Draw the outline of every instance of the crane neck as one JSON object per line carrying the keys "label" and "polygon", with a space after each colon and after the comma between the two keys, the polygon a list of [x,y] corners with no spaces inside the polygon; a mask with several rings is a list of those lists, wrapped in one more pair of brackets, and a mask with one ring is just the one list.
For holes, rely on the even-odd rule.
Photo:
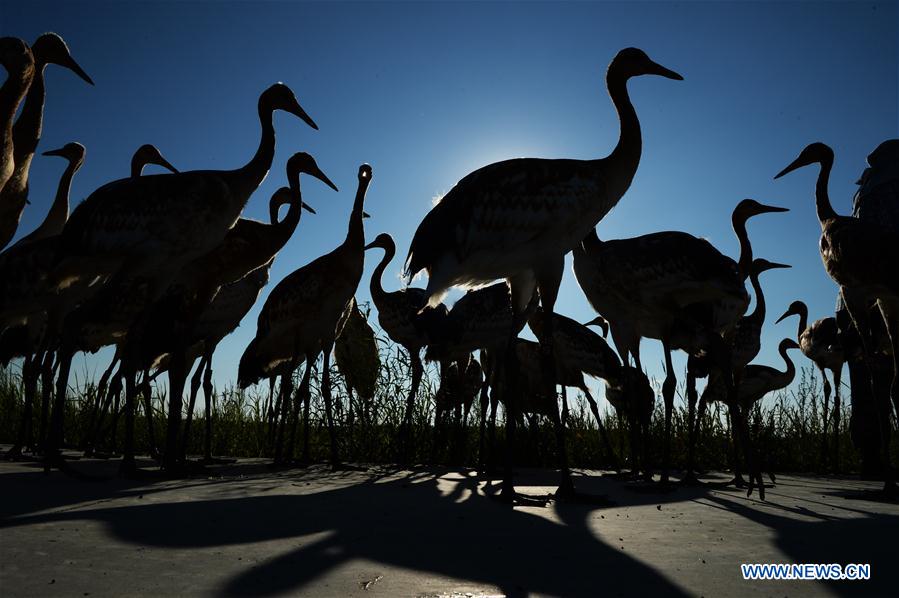
{"label": "crane neck", "polygon": [[808,310],[804,303],[799,312],[799,317],[800,317],[797,334],[797,341],[806,329],[808,324]]}
{"label": "crane neck", "polygon": [[250,161],[238,170],[233,171],[236,176],[236,188],[240,197],[248,198],[263,181],[267,175],[274,157],[275,147],[275,133],[273,123],[273,109],[259,98],[258,112],[261,128],[260,141],[256,152]]}
{"label": "crane neck", "polygon": [[788,354],[788,349],[789,348],[782,344],[779,348],[779,352],[786,365],[786,371],[781,373],[782,381],[786,382],[785,386],[790,384],[795,376],[795,365]]}
{"label": "crane neck", "polygon": [[302,196],[300,187],[299,174],[290,177],[291,199],[288,205],[288,210],[283,219],[278,222],[278,210],[282,204],[273,201],[270,205],[270,228],[271,234],[266,235],[271,255],[277,253],[289,240],[295,231],[302,217]]}
{"label": "crane neck", "polygon": [[611,154],[605,159],[609,166],[603,169],[603,173],[608,176],[607,183],[610,195],[617,198],[621,197],[629,187],[637,171],[642,151],[642,138],[640,124],[627,90],[627,78],[611,70],[607,75],[607,86],[608,92],[618,115],[620,128],[619,139]]}
{"label": "crane neck", "polygon": [[762,288],[760,284],[758,272],[752,272],[749,277],[755,296],[756,303],[752,313],[747,317],[752,320],[757,320],[764,323],[766,312],[766,307],[765,300]]}
{"label": "crane neck", "polygon": [[753,253],[751,244],[746,227],[747,218],[736,215],[732,217],[732,225],[739,243],[740,248],[740,252],[737,264],[740,276],[743,281],[749,276],[753,259]]}
{"label": "crane neck", "polygon": [[385,253],[375,269],[370,280],[370,293],[376,304],[387,294],[382,285],[382,278],[387,266],[395,256],[396,249],[395,244],[391,243],[384,247]]}
{"label": "crane neck", "polygon": [[70,161],[59,182],[56,195],[53,203],[48,213],[40,227],[46,236],[60,234],[68,219],[69,213],[69,198],[71,186],[74,175],[80,168],[83,162],[81,159]]}
{"label": "crane neck", "polygon": [[14,159],[18,169],[20,163],[29,162],[35,152],[42,133],[42,119],[45,100],[45,80],[44,73],[47,63],[42,61],[36,61],[32,80],[24,99],[21,111],[13,126]]}
{"label": "crane neck", "polygon": [[[8,70],[8,75],[6,80],[0,88],[0,122],[11,124],[19,105],[27,92],[31,82],[34,77],[34,65],[26,63],[23,69],[15,70]],[[10,127],[7,131],[12,131]]]}
{"label": "crane neck", "polygon": [[347,234],[345,238],[344,244],[352,247],[364,251],[363,205],[367,189],[370,183],[370,178],[360,179],[352,211],[350,216]]}
{"label": "crane neck", "polygon": [[819,221],[822,225],[825,221],[838,217],[830,201],[828,190],[829,179],[833,164],[833,155],[820,159],[820,168],[816,183],[816,188],[815,192],[816,198],[816,210]]}

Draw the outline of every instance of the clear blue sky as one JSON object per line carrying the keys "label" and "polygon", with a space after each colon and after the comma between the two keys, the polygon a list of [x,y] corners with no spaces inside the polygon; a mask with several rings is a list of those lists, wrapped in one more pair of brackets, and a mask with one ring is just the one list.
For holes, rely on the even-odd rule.
{"label": "clear blue sky", "polygon": [[[604,70],[619,48],[635,46],[686,78],[682,83],[650,76],[632,80],[629,87],[644,133],[643,159],[631,189],[598,227],[601,238],[620,238],[662,230],[681,230],[706,237],[729,256],[739,252],[728,218],[735,203],[746,196],[792,209],[788,214],[762,215],[748,226],[757,256],[792,264],[794,269],[764,274],[769,317],[758,362],[783,366],[775,353],[778,339],[795,334],[796,321],[776,326],[772,323],[794,298],[808,302],[812,319],[832,314],[836,289],[820,264],[813,204],[814,169],[807,169],[778,181],[771,180],[809,141],[825,141],[837,152],[830,188],[836,210],[846,214],[866,155],[882,140],[899,135],[899,10],[894,2],[793,2],[361,3],[239,2],[47,3],[2,0],[0,11],[2,33],[33,41],[42,31],[58,31],[97,86],[92,88],[59,67],[48,67],[43,151],[77,140],[87,147],[86,163],[74,180],[72,199],[76,203],[103,183],[126,175],[134,148],[152,142],[180,169],[229,168],[244,164],[255,150],[259,133],[255,107],[259,93],[274,81],[286,82],[321,128],[317,133],[285,114],[276,115],[277,152],[271,173],[246,207],[245,216],[266,220],[270,192],[285,183],[284,163],[293,152],[307,150],[341,189],[339,195],[313,180],[304,180],[304,199],[318,210],[318,216],[305,216],[296,234],[276,259],[269,289],[286,274],[342,242],[360,163],[372,163],[374,175],[367,202],[366,237],[388,230],[395,237],[400,253],[385,275],[385,286],[397,288],[402,259],[417,225],[437,197],[470,171],[496,160],[519,156],[589,158],[606,156],[618,137],[617,119],[604,87]],[[58,158],[36,157],[31,170],[31,201],[18,234],[29,232],[44,216],[65,163]],[[219,346],[214,367],[219,384],[235,378],[238,357],[253,334],[261,299],[239,329]],[[570,271],[570,258],[557,311],[583,321],[593,316]],[[643,356],[652,376],[661,374],[661,352],[656,341],[643,341]],[[368,279],[381,251],[368,258],[358,298],[368,300]],[[104,353],[87,363],[102,370],[109,356]]]}

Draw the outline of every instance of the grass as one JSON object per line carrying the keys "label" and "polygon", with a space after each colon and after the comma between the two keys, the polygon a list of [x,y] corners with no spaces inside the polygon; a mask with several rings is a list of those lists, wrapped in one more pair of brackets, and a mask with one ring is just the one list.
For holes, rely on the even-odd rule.
{"label": "grass", "polygon": [[[410,381],[408,358],[404,351],[384,338],[378,338],[382,362],[374,398],[361,402],[355,395],[351,412],[344,380],[335,366],[332,370],[333,392],[342,458],[351,461],[378,463],[395,461],[397,453],[396,443]],[[803,368],[792,388],[768,396],[750,414],[751,431],[762,451],[766,468],[772,471],[817,472],[825,470],[822,458],[823,411],[821,382],[812,368]],[[266,457],[271,455],[265,414],[270,395],[266,384],[245,390],[229,387],[215,390],[212,454],[239,457]],[[428,365],[413,412],[414,461],[436,460],[471,465],[477,463],[480,414],[477,400],[470,413],[468,429],[450,428],[434,451],[434,400],[438,378],[436,366]],[[569,392],[568,446],[570,463],[577,468],[606,467],[611,463],[601,445],[595,421],[584,396]],[[701,425],[701,440],[697,452],[697,464],[705,469],[726,469],[730,464],[731,436],[724,407],[712,404]],[[76,376],[66,407],[66,444],[73,447],[83,447],[89,432],[97,386],[85,375]],[[20,371],[14,367],[0,369],[0,442],[10,443],[14,440],[23,404]],[[528,427],[520,433],[517,453],[522,465],[553,466],[555,462],[555,438],[549,421],[538,421],[536,428]],[[327,460],[329,447],[324,408],[317,382],[321,377],[313,375],[311,411],[311,457],[316,460]],[[683,386],[678,388],[673,418],[672,465],[678,469],[685,466],[688,442],[685,394]],[[858,457],[850,441],[848,393],[844,387],[840,434],[839,471],[849,472],[858,468]],[[617,453],[628,454],[628,432],[608,405],[602,419]],[[664,409],[659,398],[653,417],[650,433],[651,461],[660,464],[664,425]],[[155,387],[152,399],[152,419],[157,442],[164,438],[166,400],[163,387]],[[188,454],[202,454],[204,427],[201,407],[196,410],[188,444]],[[142,401],[136,419],[135,443],[139,451],[148,451],[150,447],[146,415]],[[109,416],[103,421],[110,430],[105,442],[106,449],[121,449],[124,421],[119,417],[113,435]],[[36,404],[34,430],[38,430],[42,409]],[[496,435],[501,442],[504,431],[499,427]]]}

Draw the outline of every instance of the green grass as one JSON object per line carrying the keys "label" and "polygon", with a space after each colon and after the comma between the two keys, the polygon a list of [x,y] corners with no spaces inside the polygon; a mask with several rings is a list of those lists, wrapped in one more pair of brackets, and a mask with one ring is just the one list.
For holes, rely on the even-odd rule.
{"label": "green grass", "polygon": [[[409,385],[409,364],[405,352],[384,339],[379,339],[382,361],[375,396],[363,406],[355,396],[350,422],[346,388],[340,372],[333,367],[332,378],[341,454],[345,460],[374,463],[395,461],[397,453],[396,441]],[[821,381],[811,368],[802,369],[793,387],[768,397],[752,411],[749,423],[766,465],[771,471],[822,472],[821,454],[823,413]],[[215,390],[213,454],[240,457],[266,457],[270,455],[265,411],[268,398],[268,385],[260,385],[244,391],[231,387]],[[610,462],[601,444],[593,416],[584,397],[569,391],[568,449],[571,465],[586,468],[609,466]],[[704,469],[723,469],[729,467],[731,442],[725,409],[714,403],[704,418],[697,454],[697,464]],[[434,399],[438,378],[435,365],[427,366],[413,414],[414,460],[429,461],[434,453]],[[89,432],[93,402],[97,392],[95,382],[82,375],[76,376],[66,406],[66,445],[82,447]],[[438,461],[472,465],[477,462],[478,446],[479,406],[477,400],[470,413],[467,430],[450,429],[439,444]],[[14,441],[23,403],[20,372],[15,366],[0,370],[0,442],[10,443]],[[521,429],[517,454],[522,465],[551,466],[555,463],[555,437],[550,423],[543,419],[535,429]],[[313,376],[310,443],[313,460],[327,460],[329,447],[324,408],[318,385],[319,376]],[[673,420],[672,465],[677,469],[685,466],[688,442],[686,406],[683,387],[678,388]],[[844,387],[840,435],[840,470],[846,472],[858,469],[858,459],[849,435],[848,391]],[[661,461],[664,421],[663,403],[658,398],[650,432],[651,460],[658,465]],[[610,407],[602,415],[616,452],[628,454],[628,434]],[[166,399],[154,388],[152,419],[157,443],[164,439]],[[198,407],[190,433],[188,454],[203,453],[203,406]],[[141,400],[136,421],[135,441],[139,452],[150,449],[146,415]],[[114,442],[111,432],[99,448],[121,449],[124,421],[118,418]],[[36,404],[34,428],[37,432],[42,409]],[[502,442],[504,432],[500,426],[496,437]],[[109,415],[104,424],[112,426]],[[502,408],[498,420],[502,426]]]}

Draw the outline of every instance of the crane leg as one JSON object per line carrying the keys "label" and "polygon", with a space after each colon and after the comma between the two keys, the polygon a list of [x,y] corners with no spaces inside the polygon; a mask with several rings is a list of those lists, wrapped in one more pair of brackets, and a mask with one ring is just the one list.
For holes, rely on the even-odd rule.
{"label": "crane leg", "polygon": [[420,356],[418,351],[409,349],[412,377],[410,390],[407,396],[403,419],[400,430],[400,463],[407,463],[409,459],[412,437],[412,425],[414,401],[418,391],[423,372],[423,367]]}
{"label": "crane leg", "polygon": [[[68,381],[74,351],[71,347],[64,345],[60,348],[59,355],[60,365],[51,415],[49,431],[46,445],[45,466],[46,472],[55,464],[59,464],[62,459],[61,454],[64,430],[64,412],[66,404]],[[47,403],[51,402],[48,395]]]}
{"label": "crane leg", "polygon": [[311,458],[310,455],[310,405],[311,401],[310,380],[312,370],[317,356],[313,355],[306,355],[306,370],[301,381],[300,394],[303,404],[303,448],[301,460],[304,463],[309,463]]}
{"label": "crane leg", "polygon": [[[167,423],[166,443],[163,462],[163,468],[173,473],[179,466],[179,438],[181,431],[181,418],[183,406],[183,392],[186,379],[190,366],[183,350],[179,347],[171,353],[168,375],[170,396]],[[126,391],[126,406],[128,399],[128,395]],[[134,375],[130,371],[129,376]]]}
{"label": "crane leg", "polygon": [[[282,405],[281,424],[278,431],[278,440],[275,458],[275,464],[288,463],[292,461],[298,424],[300,397],[294,393],[293,374],[300,363],[296,354],[289,364],[288,371],[281,377],[281,387]],[[283,445],[285,431],[289,428],[289,434],[285,452]]]}
{"label": "crane leg", "polygon": [[621,464],[618,456],[613,449],[610,439],[604,426],[601,419],[597,403],[592,395],[586,387],[580,389],[584,394],[588,401],[592,412],[597,422],[598,429],[601,440],[606,451],[612,460],[613,466],[616,472],[621,472]]}
{"label": "crane leg", "polygon": [[158,446],[156,441],[154,419],[154,412],[152,402],[152,388],[150,384],[150,377],[149,370],[145,370],[143,373],[140,389],[141,394],[144,401],[144,407],[147,426],[149,447],[150,455],[155,459],[159,458]]}
{"label": "crane leg", "polygon": [[[564,256],[560,255],[554,262],[537,274],[537,286],[540,296],[540,302],[544,312],[544,331],[540,340],[542,370],[548,396],[553,397],[553,403],[557,404],[556,399],[557,373],[555,365],[554,334],[554,308],[564,269]],[[576,494],[569,467],[564,427],[557,406],[552,416],[556,434],[557,454],[560,470],[560,484],[556,494],[557,498],[574,498]]]}
{"label": "crane leg", "polygon": [[486,420],[488,409],[488,383],[486,379],[482,384],[480,391],[480,400],[479,409],[480,417],[479,424],[478,465],[477,467],[479,475],[485,473],[486,457],[485,451],[486,447]]}
{"label": "crane leg", "polygon": [[[695,473],[695,458],[696,428],[698,427],[696,409],[698,399],[696,387],[696,378],[695,373],[688,363],[686,389],[688,401],[688,449],[687,466],[683,483],[686,484],[698,484],[698,479]],[[710,374],[709,384],[710,386],[712,381]]]}
{"label": "crane leg", "polygon": [[38,354],[26,356],[22,366],[22,372],[24,391],[24,403],[14,446],[4,455],[6,459],[13,460],[21,457],[23,448],[29,446],[28,438],[30,430],[32,429],[33,407],[37,392],[37,386],[39,375],[39,365],[42,355]]}
{"label": "crane leg", "polygon": [[[123,454],[123,458],[120,467],[120,474],[124,476],[130,476],[135,474],[137,470],[134,452],[134,423],[135,399],[137,394],[135,373],[131,368],[125,369],[123,366],[125,381],[125,401],[124,405],[125,425],[125,432]],[[177,456],[167,452],[165,457]]]}
{"label": "crane leg", "polygon": [[184,429],[180,454],[181,461],[186,459],[186,454],[190,439],[190,434],[196,400],[201,383],[201,377],[205,363],[205,357],[200,361],[190,381],[190,395]]}
{"label": "crane leg", "polygon": [[117,449],[117,442],[118,420],[121,413],[120,405],[121,401],[121,394],[123,391],[123,386],[122,382],[124,374],[120,368],[119,372],[113,380],[110,386],[110,397],[112,398],[111,413],[111,419],[109,431],[110,435],[110,441],[108,445],[114,454]]}
{"label": "crane leg", "polygon": [[84,448],[86,457],[92,455],[95,447],[97,436],[102,426],[102,421],[103,415],[108,407],[107,391],[110,379],[119,360],[118,348],[116,354],[108,367],[102,374],[96,389],[97,395],[90,415],[88,427],[88,432]]}
{"label": "crane leg", "polygon": [[824,368],[819,366],[819,370],[823,380],[824,404],[823,409],[823,424],[821,454],[821,466],[825,471],[827,467],[828,447],[828,443],[827,438],[828,434],[829,414],[831,387]]}
{"label": "crane leg", "polygon": [[337,470],[341,467],[339,456],[336,432],[334,425],[332,409],[331,383],[330,374],[330,355],[334,341],[326,343],[323,349],[322,386],[321,390],[325,405],[326,417],[329,431],[330,449],[332,469]]}
{"label": "crane leg", "polygon": [[212,453],[213,426],[214,406],[215,396],[213,391],[211,361],[212,356],[211,351],[204,356],[205,364],[205,370],[203,378],[203,387],[205,403],[205,423],[204,446],[204,460],[207,464],[213,462]]}
{"label": "crane leg", "polygon": [[660,482],[666,485],[669,481],[670,451],[672,416],[676,383],[676,379],[673,368],[671,354],[671,349],[667,342],[663,342],[663,348],[665,355],[666,373],[666,377],[663,384],[663,397],[665,409],[664,439],[663,452],[663,464]]}
{"label": "crane leg", "polygon": [[[884,477],[884,494],[893,497],[899,495],[899,488],[895,483],[889,448],[890,412],[889,400],[885,406],[875,383],[875,369],[871,352],[868,341],[868,333],[870,329],[868,318],[868,304],[866,300],[857,296],[852,290],[841,286],[841,293],[846,307],[858,333],[873,398],[878,421],[878,429],[881,435],[881,440],[880,444],[882,469]],[[899,329],[890,337],[893,345],[894,369],[894,387],[896,380],[897,341],[899,341]],[[884,305],[880,304],[881,314],[884,315]],[[889,321],[884,318],[889,330]]]}
{"label": "crane leg", "polygon": [[291,384],[292,372],[281,373],[281,382],[275,412],[273,418],[273,463],[277,465],[282,463],[283,448],[285,429],[288,425],[288,416],[290,412],[289,406],[291,398],[291,393],[289,389]]}
{"label": "crane leg", "polygon": [[842,368],[842,363],[840,368],[832,371],[834,382],[834,401],[833,434],[834,438],[833,445],[833,459],[832,463],[835,473],[840,473],[841,469],[840,449],[841,421],[841,396],[840,391]]}
{"label": "crane leg", "polygon": [[890,390],[890,396],[897,418],[899,418],[899,300],[890,301],[878,300],[878,305],[889,335],[893,364],[893,375]]}

